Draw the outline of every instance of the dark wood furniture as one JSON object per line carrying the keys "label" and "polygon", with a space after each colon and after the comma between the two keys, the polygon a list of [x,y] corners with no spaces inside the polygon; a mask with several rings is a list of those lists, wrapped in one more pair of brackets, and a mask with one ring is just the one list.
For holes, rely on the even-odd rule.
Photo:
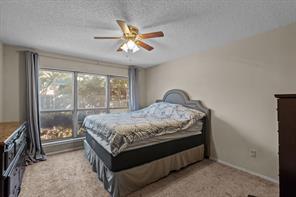
{"label": "dark wood furniture", "polygon": [[296,154],[295,156],[296,149],[296,94],[284,94],[282,95],[275,95],[276,98],[278,98],[278,104],[277,108],[278,112],[278,119],[279,131],[278,129],[279,137],[279,169],[280,191],[280,197],[296,197]]}
{"label": "dark wood furniture", "polygon": [[26,123],[12,122],[8,122],[4,123],[0,123],[0,166],[1,172],[0,193],[0,197],[17,197],[20,191],[22,179],[25,168],[26,141],[27,125]]}

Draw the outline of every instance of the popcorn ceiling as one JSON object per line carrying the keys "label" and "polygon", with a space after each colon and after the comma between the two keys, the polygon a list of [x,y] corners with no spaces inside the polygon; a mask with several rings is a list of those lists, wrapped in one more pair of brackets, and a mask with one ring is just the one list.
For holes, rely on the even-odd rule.
{"label": "popcorn ceiling", "polygon": [[[158,0],[117,0],[103,0],[97,1],[75,0],[71,1],[29,0],[18,1],[14,0],[0,0],[0,41],[9,44],[33,48],[46,51],[107,62],[127,65],[131,64],[146,67],[155,65],[194,53],[225,45],[233,41],[251,36],[261,32],[269,31],[273,29],[296,21],[296,0],[256,0],[252,1],[238,0]],[[150,52],[143,49],[127,58],[126,54],[115,52],[121,42],[116,40],[94,40],[93,36],[117,36],[122,34],[116,23],[116,19],[126,20],[128,24],[136,25],[140,28],[140,32],[163,31],[166,37],[150,39],[145,41],[156,49]]]}

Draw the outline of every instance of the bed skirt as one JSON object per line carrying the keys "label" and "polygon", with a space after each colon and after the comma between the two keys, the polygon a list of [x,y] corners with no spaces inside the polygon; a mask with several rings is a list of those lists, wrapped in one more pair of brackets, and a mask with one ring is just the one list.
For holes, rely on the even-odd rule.
{"label": "bed skirt", "polygon": [[113,172],[108,169],[100,158],[85,140],[84,142],[85,154],[91,165],[93,170],[97,173],[98,178],[102,181],[106,190],[110,193],[112,197],[123,197],[149,184],[158,180],[163,177],[167,176],[171,171],[175,171],[187,166],[188,165],[201,160],[204,158],[204,146],[202,145],[159,159],[145,164],[128,169],[116,172]]}

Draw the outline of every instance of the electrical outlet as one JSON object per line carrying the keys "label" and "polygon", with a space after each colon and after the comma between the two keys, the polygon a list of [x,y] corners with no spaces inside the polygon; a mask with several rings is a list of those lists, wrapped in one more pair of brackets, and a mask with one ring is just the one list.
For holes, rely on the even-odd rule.
{"label": "electrical outlet", "polygon": [[257,154],[257,153],[255,149],[251,149],[250,152],[250,157],[256,158]]}

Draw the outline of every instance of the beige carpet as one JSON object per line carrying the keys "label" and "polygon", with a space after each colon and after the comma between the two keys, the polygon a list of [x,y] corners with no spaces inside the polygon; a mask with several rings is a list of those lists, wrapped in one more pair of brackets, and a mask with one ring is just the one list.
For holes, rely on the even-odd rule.
{"label": "beige carpet", "polygon": [[[132,194],[129,196],[136,197],[140,196],[145,197],[203,197],[246,197],[250,194],[260,197],[274,197],[278,196],[278,185],[269,182],[257,177],[217,163],[207,160],[205,160],[188,167],[178,172],[173,173],[167,177],[147,186],[139,191]],[[88,162],[84,157],[83,150],[51,156],[49,156],[47,161],[41,162],[27,167],[22,186],[20,197],[105,197],[110,195],[105,191],[101,182],[97,180],[96,175],[92,170]]]}

